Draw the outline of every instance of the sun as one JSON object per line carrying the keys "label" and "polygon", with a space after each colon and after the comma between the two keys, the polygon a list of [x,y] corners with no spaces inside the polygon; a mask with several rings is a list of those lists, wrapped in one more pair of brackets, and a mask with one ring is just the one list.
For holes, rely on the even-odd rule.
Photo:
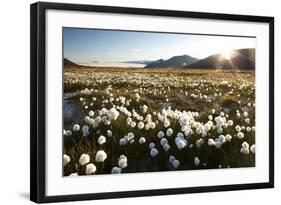
{"label": "sun", "polygon": [[221,56],[224,58],[222,59],[230,60],[233,56],[234,54],[232,50],[223,50],[225,51],[221,51]]}

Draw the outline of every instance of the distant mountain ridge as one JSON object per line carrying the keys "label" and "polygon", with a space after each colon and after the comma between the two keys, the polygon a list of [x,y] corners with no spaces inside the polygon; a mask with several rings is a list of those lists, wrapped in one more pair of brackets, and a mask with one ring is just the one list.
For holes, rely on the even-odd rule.
{"label": "distant mountain ridge", "polygon": [[240,49],[232,50],[232,55],[230,59],[225,59],[222,55],[218,53],[207,57],[185,67],[185,68],[202,69],[217,69],[228,70],[232,69],[247,70],[254,70],[255,68],[255,49],[253,48],[249,48],[245,49]]}
{"label": "distant mountain ridge", "polygon": [[198,59],[190,56],[188,55],[182,55],[180,56],[176,56],[169,58],[171,59],[166,60],[160,59],[156,61],[150,63],[145,66],[145,68],[181,68],[191,64],[197,61],[198,61]]}
{"label": "distant mountain ridge", "polygon": [[[255,70],[255,48],[246,48],[244,49],[236,49],[231,51],[232,54],[229,59],[228,59],[221,54],[220,53],[214,54],[202,59],[198,59],[191,56],[187,55],[174,56],[166,60],[161,59],[154,61],[145,60],[125,61],[121,63],[126,63],[141,64],[145,65],[144,68],[171,68],[194,69],[215,69],[228,70],[232,69],[247,70]],[[64,57],[64,66],[81,67],[82,65],[76,63]],[[85,66],[88,67],[96,67],[94,66]],[[98,61],[92,61],[98,63]],[[115,67],[114,65],[109,67]],[[118,66],[121,67],[123,66]]]}

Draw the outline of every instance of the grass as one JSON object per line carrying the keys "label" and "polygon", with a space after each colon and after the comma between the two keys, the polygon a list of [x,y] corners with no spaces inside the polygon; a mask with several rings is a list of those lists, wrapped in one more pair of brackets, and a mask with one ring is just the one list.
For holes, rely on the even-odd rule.
{"label": "grass", "polygon": [[[121,112],[118,118],[109,125],[100,124],[97,128],[90,127],[90,134],[86,137],[82,137],[82,131],[73,132],[72,136],[64,137],[64,153],[70,156],[71,160],[64,168],[64,175],[68,176],[72,173],[85,174],[85,166],[81,166],[78,161],[81,154],[86,153],[90,155],[91,161],[97,168],[96,174],[109,174],[114,166],[118,166],[118,159],[121,154],[125,154],[128,159],[128,167],[123,169],[121,173],[136,172],[181,170],[204,169],[235,167],[250,167],[255,166],[255,155],[251,152],[247,155],[240,152],[242,142],[246,141],[250,146],[255,144],[255,131],[248,132],[244,130],[245,137],[241,140],[236,137],[237,132],[235,129],[235,125],[250,127],[255,126],[255,78],[255,73],[251,71],[226,71],[209,70],[199,69],[194,70],[186,69],[151,69],[129,68],[88,68],[84,67],[76,68],[71,68],[65,68],[65,77],[64,90],[65,94],[73,93],[63,101],[65,106],[70,105],[76,109],[70,109],[70,114],[64,116],[64,130],[71,130],[74,124],[78,123],[81,127],[87,124],[84,119],[91,109],[95,112],[94,119],[102,108],[110,109],[115,105],[121,106],[121,102],[106,102],[111,98],[115,99],[122,96],[129,100],[129,105],[124,106],[130,111],[134,110],[145,118],[146,114],[150,113],[156,125],[155,129],[142,130],[128,126],[126,122],[127,117]],[[208,145],[208,138],[216,139],[220,134],[215,129],[211,129],[206,137],[196,133],[193,127],[194,133],[187,138],[188,144],[195,145],[179,150],[174,141],[177,132],[182,131],[177,119],[170,119],[171,124],[169,127],[173,129],[174,134],[167,138],[171,147],[169,151],[165,152],[160,144],[157,134],[160,130],[168,130],[153,112],[159,113],[162,109],[166,109],[170,106],[172,110],[198,112],[199,116],[195,117],[196,121],[204,124],[208,122],[208,115],[218,116],[222,112],[228,115],[227,119],[233,121],[233,125],[223,130],[223,135],[229,134],[233,137],[231,141],[224,143],[220,149]],[[134,143],[123,146],[119,146],[119,140],[131,131],[135,134]],[[107,159],[102,163],[95,163],[95,155],[98,150],[104,150],[107,154]],[[101,146],[96,142],[100,135],[106,136],[107,129],[113,131],[113,137],[107,137],[107,142]],[[151,142],[155,143],[155,147],[159,150],[159,154],[154,158],[150,156],[148,146]],[[180,166],[176,170],[168,161],[170,155],[174,155],[180,162]],[[196,141],[201,138],[205,141],[200,148],[195,147]],[[146,137],[146,144],[138,144],[139,137]],[[198,157],[200,161],[199,167],[193,164],[194,157]],[[144,114],[141,107],[144,104],[148,106],[148,111]],[[243,111],[248,111],[249,117],[242,116]],[[242,117],[235,116],[238,109]],[[140,96],[139,100],[135,99],[137,92]],[[250,118],[250,123],[245,122],[246,118]],[[88,92],[80,92],[87,88]],[[94,96],[97,101],[92,101]],[[214,108],[216,113],[211,113]]]}

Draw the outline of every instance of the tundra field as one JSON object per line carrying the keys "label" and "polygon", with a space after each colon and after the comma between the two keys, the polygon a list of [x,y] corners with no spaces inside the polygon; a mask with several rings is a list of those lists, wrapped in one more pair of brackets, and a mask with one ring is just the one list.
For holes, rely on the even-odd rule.
{"label": "tundra field", "polygon": [[240,71],[173,69],[114,68],[65,67],[64,71],[63,134],[64,149],[63,162],[64,167],[63,176],[129,173],[161,171],[251,167],[255,167],[255,71]]}

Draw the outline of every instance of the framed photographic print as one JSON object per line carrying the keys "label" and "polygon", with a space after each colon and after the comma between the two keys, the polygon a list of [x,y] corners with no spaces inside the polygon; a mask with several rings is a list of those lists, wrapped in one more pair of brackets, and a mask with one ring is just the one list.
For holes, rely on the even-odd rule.
{"label": "framed photographic print", "polygon": [[274,188],[274,17],[221,14],[164,10],[39,2],[31,5],[31,178],[31,200],[39,203],[48,202],[146,196],[247,189]]}

